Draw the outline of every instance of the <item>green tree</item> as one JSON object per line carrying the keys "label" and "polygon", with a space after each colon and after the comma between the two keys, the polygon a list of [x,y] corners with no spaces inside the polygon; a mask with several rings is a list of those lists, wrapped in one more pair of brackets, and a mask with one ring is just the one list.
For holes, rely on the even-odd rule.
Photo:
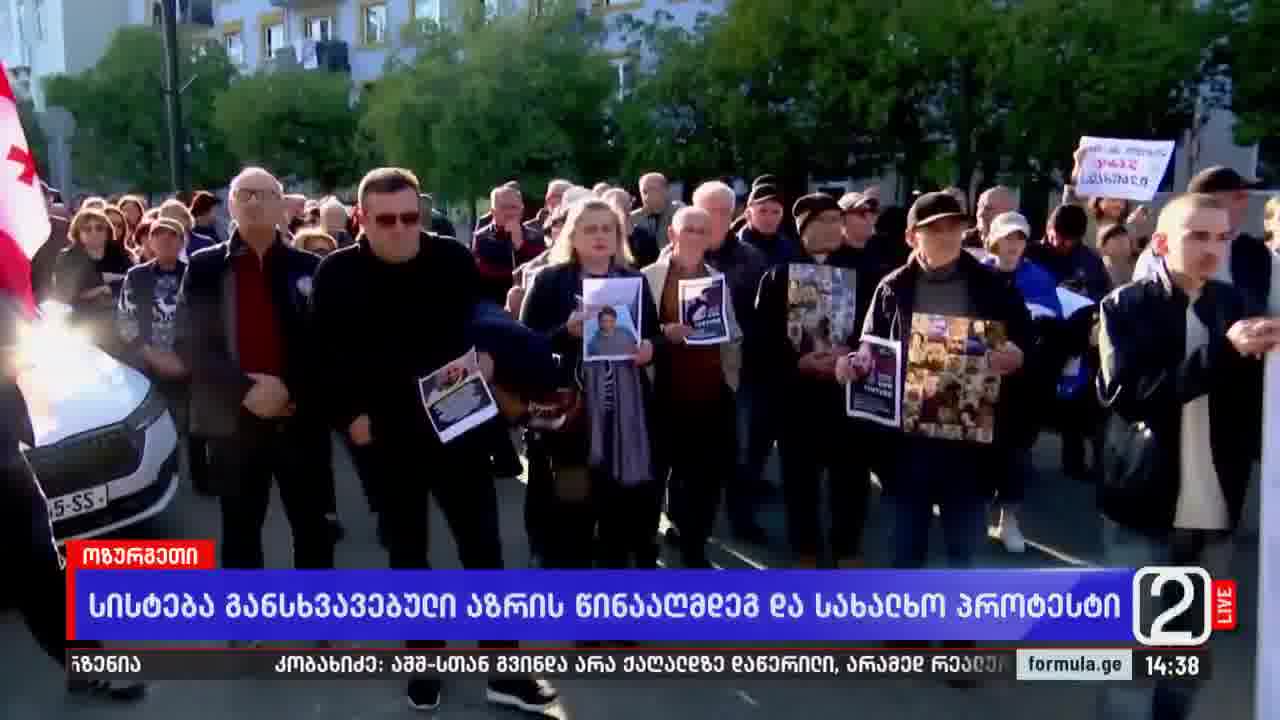
{"label": "green tree", "polygon": [[[92,68],[76,76],[53,76],[44,81],[49,105],[65,107],[76,118],[77,130],[73,143],[73,163],[80,183],[105,188],[124,187],[152,193],[169,188],[167,126],[164,97],[164,58],[162,37],[155,28],[135,26],[116,31],[102,59]],[[188,170],[195,186],[222,185],[234,168],[234,161],[209,125],[214,94],[227,87],[235,71],[220,44],[183,38],[179,55],[181,79],[191,82],[183,97],[184,124],[189,130]]]}
{"label": "green tree", "polygon": [[539,17],[509,16],[468,23],[457,31],[427,26],[415,28],[414,43],[419,50],[411,62],[393,64],[371,91],[363,126],[389,161],[414,168],[433,191],[453,200],[471,201],[501,182],[519,177],[530,188],[556,175],[584,178],[609,175],[611,158],[599,149],[607,140],[608,126],[605,109],[615,78],[607,59],[594,43],[596,25],[578,19],[572,2],[561,2]]}
{"label": "green tree", "polygon": [[1226,47],[1230,65],[1231,89],[1231,107],[1238,120],[1235,130],[1236,141],[1246,144],[1280,136],[1280,79],[1274,69],[1274,62],[1269,60],[1280,32],[1280,3],[1275,0],[1227,0],[1219,4],[1219,10],[1234,20]]}
{"label": "green tree", "polygon": [[353,86],[349,75],[311,70],[262,72],[239,79],[216,97],[212,124],[225,138],[229,147],[243,162],[262,165],[281,175],[319,182],[326,191],[350,182],[356,170],[355,137],[357,118],[352,105]]}

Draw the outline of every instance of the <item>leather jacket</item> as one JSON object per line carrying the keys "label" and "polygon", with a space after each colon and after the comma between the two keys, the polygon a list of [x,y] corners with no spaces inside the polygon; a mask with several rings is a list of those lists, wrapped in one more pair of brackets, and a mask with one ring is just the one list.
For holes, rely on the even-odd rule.
{"label": "leather jacket", "polygon": [[1229,511],[1231,529],[1238,525],[1251,468],[1261,449],[1261,362],[1242,357],[1225,337],[1232,324],[1246,316],[1244,298],[1231,286],[1212,280],[1206,285],[1193,308],[1207,329],[1210,341],[1188,357],[1185,351],[1188,296],[1163,271],[1116,290],[1106,297],[1101,306],[1100,363],[1097,386],[1102,404],[1115,412],[1107,429],[1103,478],[1098,497],[1101,512],[1116,523],[1154,535],[1172,530],[1181,483],[1180,450],[1183,405],[1208,394],[1212,458]]}

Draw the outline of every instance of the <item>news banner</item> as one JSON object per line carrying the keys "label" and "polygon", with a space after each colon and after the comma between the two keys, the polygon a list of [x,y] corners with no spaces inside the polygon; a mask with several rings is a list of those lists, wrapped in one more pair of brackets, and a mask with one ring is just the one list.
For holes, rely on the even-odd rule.
{"label": "news banner", "polygon": [[[1191,567],[1089,570],[629,571],[559,571],[217,570],[213,541],[196,541],[72,541],[67,544],[67,641],[101,640],[111,647],[69,650],[67,668],[71,675],[156,680],[407,676],[425,674],[538,674],[550,677],[777,677],[821,679],[948,678],[986,681],[1203,681],[1210,676],[1209,636],[1237,626],[1236,584]],[[474,643],[478,638],[521,642],[521,648],[443,648],[444,641]],[[405,640],[434,639],[440,647],[398,647]],[[228,641],[252,642],[253,646],[228,648]]]}

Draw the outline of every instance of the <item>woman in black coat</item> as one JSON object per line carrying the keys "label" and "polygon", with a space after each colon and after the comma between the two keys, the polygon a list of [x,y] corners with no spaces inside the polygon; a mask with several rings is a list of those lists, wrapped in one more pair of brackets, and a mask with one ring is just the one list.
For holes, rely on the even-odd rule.
{"label": "woman in black coat", "polygon": [[[544,551],[547,567],[590,568],[596,559],[606,568],[655,567],[657,549],[655,543],[664,484],[657,476],[649,413],[652,406],[650,380],[643,367],[652,361],[658,328],[657,311],[641,274],[629,268],[629,250],[623,236],[624,223],[617,212],[602,200],[585,200],[570,209],[562,235],[546,267],[539,270],[522,304],[521,321],[531,329],[547,336],[565,369],[564,387],[578,388],[583,404],[581,431],[549,432],[545,437],[553,465],[554,499],[545,509],[554,515]],[[640,278],[640,336],[633,359],[583,362],[583,333],[588,314],[582,307],[583,278]]]}
{"label": "woman in black coat", "polygon": [[89,331],[93,342],[109,352],[118,349],[119,340],[115,330],[115,305],[126,273],[132,264],[127,254],[115,243],[112,223],[102,211],[90,209],[80,211],[71,222],[68,234],[70,244],[59,256],[55,264],[52,298],[71,307],[71,323]]}

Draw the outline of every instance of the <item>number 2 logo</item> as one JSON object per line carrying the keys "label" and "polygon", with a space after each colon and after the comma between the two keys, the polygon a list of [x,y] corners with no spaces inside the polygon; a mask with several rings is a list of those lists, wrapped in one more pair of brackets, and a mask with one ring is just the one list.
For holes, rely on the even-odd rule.
{"label": "number 2 logo", "polygon": [[[1208,639],[1211,632],[1211,610],[1208,593],[1211,583],[1208,573],[1203,568],[1185,567],[1143,567],[1136,572],[1133,579],[1133,631],[1135,639],[1143,645],[1174,647],[1202,645]],[[1198,632],[1187,630],[1166,630],[1169,624],[1187,614],[1191,609],[1198,593],[1201,597],[1204,617]],[[1171,583],[1178,585],[1179,597],[1173,605],[1156,612],[1165,587]],[[1148,588],[1143,587],[1148,577],[1151,581]],[[1143,628],[1149,622],[1149,631]]]}

